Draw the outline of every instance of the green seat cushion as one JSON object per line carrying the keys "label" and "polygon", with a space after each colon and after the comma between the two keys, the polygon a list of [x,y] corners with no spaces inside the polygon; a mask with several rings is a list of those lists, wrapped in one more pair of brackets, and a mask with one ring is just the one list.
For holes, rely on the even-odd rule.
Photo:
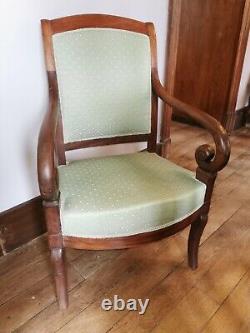
{"label": "green seat cushion", "polygon": [[149,37],[143,34],[119,29],[88,28],[53,34],[53,46],[57,76],[65,142],[70,142],[98,138],[150,133],[151,129],[151,61]]}
{"label": "green seat cushion", "polygon": [[99,158],[95,158],[71,162],[67,165],[59,167],[60,208],[62,231],[63,235],[82,237],[101,238],[127,236],[160,229],[178,222],[191,214],[203,205],[206,188],[205,184],[195,179],[194,174],[160,157],[154,153],[141,152],[131,154]]}

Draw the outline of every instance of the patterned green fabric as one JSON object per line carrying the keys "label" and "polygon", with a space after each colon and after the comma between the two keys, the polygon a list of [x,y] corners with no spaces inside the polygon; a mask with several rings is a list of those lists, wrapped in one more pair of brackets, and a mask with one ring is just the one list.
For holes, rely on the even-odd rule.
{"label": "patterned green fabric", "polygon": [[53,45],[59,90],[60,103],[63,120],[65,142],[70,142],[88,139],[134,134],[144,134],[150,132],[151,94],[151,71],[149,38],[143,34],[116,29],[87,28],[55,34],[53,38]]}
{"label": "patterned green fabric", "polygon": [[175,223],[194,212],[203,204],[206,186],[197,180],[192,173],[164,159],[153,153],[142,152],[132,154],[90,159],[72,162],[65,166],[59,166],[59,186],[61,194],[61,214],[62,234],[70,236],[102,238],[132,235],[144,232],[156,230]]}

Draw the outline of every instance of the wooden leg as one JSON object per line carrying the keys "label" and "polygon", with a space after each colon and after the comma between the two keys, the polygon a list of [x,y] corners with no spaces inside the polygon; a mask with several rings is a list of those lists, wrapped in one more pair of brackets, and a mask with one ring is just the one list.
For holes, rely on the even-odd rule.
{"label": "wooden leg", "polygon": [[208,215],[201,215],[196,221],[192,223],[189,235],[188,244],[188,262],[191,269],[195,270],[198,266],[198,253],[200,240],[208,219]]}
{"label": "wooden leg", "polygon": [[57,298],[60,310],[61,309],[66,309],[68,305],[67,285],[67,281],[65,268],[64,257],[64,252],[63,248],[52,248],[51,251],[51,258],[53,265],[56,290]]}

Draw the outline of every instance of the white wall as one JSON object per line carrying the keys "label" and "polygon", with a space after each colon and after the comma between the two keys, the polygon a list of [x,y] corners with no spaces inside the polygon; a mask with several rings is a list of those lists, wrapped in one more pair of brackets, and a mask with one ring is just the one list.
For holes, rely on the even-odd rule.
{"label": "white wall", "polygon": [[162,79],[164,75],[164,67],[167,21],[167,0],[156,0],[152,1],[138,0],[38,0],[2,0],[0,4],[0,32],[1,36],[0,69],[0,150],[1,161],[0,166],[0,212],[29,199],[39,194],[36,175],[36,153],[37,137],[41,121],[47,107],[47,85],[43,55],[40,26],[40,18],[52,18],[75,14],[97,12],[125,16],[145,21],[154,21],[158,37],[158,45],[159,71]]}
{"label": "white wall", "polygon": [[239,90],[237,102],[236,109],[239,109],[247,105],[248,101],[248,98],[250,94],[250,33],[249,35],[248,42],[244,60],[243,68],[242,73]]}

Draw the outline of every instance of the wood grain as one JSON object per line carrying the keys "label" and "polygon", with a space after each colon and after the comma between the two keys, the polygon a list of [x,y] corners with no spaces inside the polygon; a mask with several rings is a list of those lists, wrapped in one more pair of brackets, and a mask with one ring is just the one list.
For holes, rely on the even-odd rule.
{"label": "wood grain", "polygon": [[[140,33],[147,34],[147,30],[144,23],[133,19],[118,16],[103,14],[82,14],[76,15],[54,19],[50,20],[51,24],[51,27],[53,34],[71,30],[74,30],[82,28],[89,28],[93,27],[106,28],[121,29],[130,31],[134,31]],[[47,21],[46,19],[42,21]]]}
{"label": "wood grain", "polygon": [[[167,74],[168,74],[167,82],[174,96],[203,110],[214,117],[222,123],[228,131],[232,131],[234,120],[234,114],[244,58],[249,31],[250,19],[249,10],[250,4],[249,0],[212,1],[208,0],[193,0],[190,4],[190,0],[170,0],[170,7],[169,45]],[[165,121],[163,132],[162,141],[169,140],[169,126]],[[191,121],[184,115],[176,115],[175,119],[186,121]]]}
{"label": "wood grain", "polygon": [[225,301],[206,326],[203,330],[203,332],[210,333],[231,333],[240,332],[244,327],[245,322],[249,323],[250,319],[250,304],[249,300],[250,288],[250,270],[248,270],[236,286],[235,288],[226,299]]}
{"label": "wood grain", "polygon": [[46,231],[45,222],[42,209],[42,204],[41,197],[37,197],[21,204],[1,213],[0,214],[0,235],[2,254],[6,254],[18,247],[26,243],[40,235]]}

